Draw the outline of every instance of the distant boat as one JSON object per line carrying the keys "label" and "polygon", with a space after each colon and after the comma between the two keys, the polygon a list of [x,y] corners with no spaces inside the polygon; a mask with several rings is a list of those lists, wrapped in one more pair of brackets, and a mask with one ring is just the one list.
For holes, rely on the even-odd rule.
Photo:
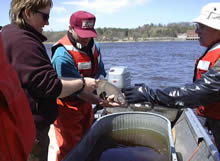
{"label": "distant boat", "polygon": [[188,30],[186,34],[186,40],[198,40],[199,39],[198,34],[194,31],[196,30]]}

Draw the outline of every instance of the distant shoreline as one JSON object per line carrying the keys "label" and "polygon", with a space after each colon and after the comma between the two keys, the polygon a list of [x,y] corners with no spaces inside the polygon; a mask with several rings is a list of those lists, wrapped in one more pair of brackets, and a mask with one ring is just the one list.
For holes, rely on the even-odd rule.
{"label": "distant shoreline", "polygon": [[[110,41],[96,41],[99,43],[124,43],[139,42],[146,42],[159,41],[157,42],[162,41],[196,41],[194,40],[189,40],[178,38],[169,38],[171,39],[163,38],[150,38],[148,39],[135,41],[127,40]],[[54,44],[57,42],[46,42],[48,41],[44,42],[44,44]]]}

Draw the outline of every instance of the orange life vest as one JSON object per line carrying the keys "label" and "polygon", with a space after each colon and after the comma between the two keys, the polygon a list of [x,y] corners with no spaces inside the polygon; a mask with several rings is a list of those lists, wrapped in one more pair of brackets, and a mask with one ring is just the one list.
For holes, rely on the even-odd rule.
{"label": "orange life vest", "polygon": [[[81,75],[85,77],[94,77],[97,73],[99,70],[100,54],[95,44],[95,42],[92,48],[92,51],[94,59],[94,64],[92,64],[91,58],[85,53],[73,46],[67,35],[64,36],[64,37],[59,40],[53,48],[54,49],[55,49],[61,45],[66,48],[66,49],[68,52],[72,57],[75,62],[77,68]],[[65,99],[58,99],[57,101],[58,105],[63,106],[67,106],[70,108],[77,110],[79,105],[81,105],[85,104],[85,102],[79,99],[72,100],[70,95],[70,97],[66,97]],[[88,103],[86,103],[87,105],[85,106],[88,106]]]}
{"label": "orange life vest", "polygon": [[78,70],[80,73],[81,74],[86,77],[94,77],[97,72],[99,71],[100,53],[99,53],[95,44],[95,42],[92,48],[92,51],[94,59],[94,64],[92,64],[91,58],[85,53],[81,51],[72,45],[72,44],[67,35],[64,36],[64,37],[60,39],[57,43],[57,46],[59,46],[59,44],[62,44],[67,50],[72,57],[76,64],[76,66]]}
{"label": "orange life vest", "polygon": [[[198,79],[202,76],[201,75],[207,72],[209,68],[213,67],[216,62],[217,62],[220,57],[220,42],[213,47],[201,58],[197,60],[196,65],[196,70],[195,74],[197,75],[193,76],[197,79]],[[201,116],[208,118],[220,120],[220,102],[212,104],[211,104],[204,106],[199,106],[197,109],[197,113],[200,117]]]}
{"label": "orange life vest", "polygon": [[3,49],[2,41],[0,35],[0,95],[0,127],[1,131],[0,138],[0,160],[5,161],[26,161],[28,156],[32,149],[34,143],[35,137],[35,127],[34,122],[28,101],[24,92],[20,84],[20,82],[15,71],[9,64],[4,54]]}

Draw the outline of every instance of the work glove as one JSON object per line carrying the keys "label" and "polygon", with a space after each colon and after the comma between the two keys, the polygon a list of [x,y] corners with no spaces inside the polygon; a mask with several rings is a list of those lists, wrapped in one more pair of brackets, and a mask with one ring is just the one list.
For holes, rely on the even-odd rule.
{"label": "work glove", "polygon": [[128,103],[137,103],[148,102],[153,105],[155,103],[156,103],[154,91],[144,84],[143,83],[141,84],[135,84],[135,86],[131,88],[127,88],[123,90],[123,92]]}

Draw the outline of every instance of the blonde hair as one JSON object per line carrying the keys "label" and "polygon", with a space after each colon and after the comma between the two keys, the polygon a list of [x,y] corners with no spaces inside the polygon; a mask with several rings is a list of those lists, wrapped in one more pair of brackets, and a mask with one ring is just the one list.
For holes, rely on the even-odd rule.
{"label": "blonde hair", "polygon": [[47,7],[49,4],[52,8],[53,3],[52,0],[12,0],[9,12],[10,20],[11,18],[11,23],[14,23],[20,26],[24,26],[25,25],[25,21],[22,15],[22,12],[26,9],[30,11],[35,12],[40,9]]}

